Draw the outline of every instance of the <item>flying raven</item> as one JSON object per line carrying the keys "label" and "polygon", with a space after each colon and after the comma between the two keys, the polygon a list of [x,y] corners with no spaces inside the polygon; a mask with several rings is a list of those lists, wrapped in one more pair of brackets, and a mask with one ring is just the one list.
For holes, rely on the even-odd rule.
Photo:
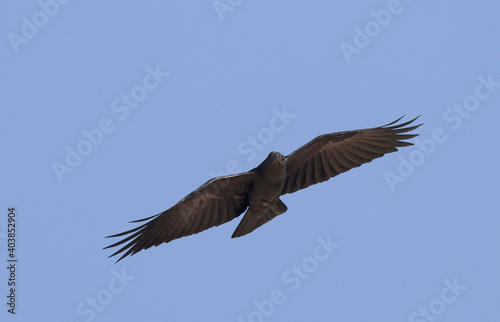
{"label": "flying raven", "polygon": [[246,212],[233,234],[232,238],[244,236],[287,210],[287,206],[278,198],[282,195],[291,193],[317,183],[325,181],[332,177],[380,157],[387,153],[398,151],[397,147],[409,146],[414,144],[403,141],[414,137],[419,134],[404,134],[417,128],[423,124],[408,126],[419,117],[404,123],[396,124],[400,119],[380,127],[321,135],[286,156],[278,152],[271,152],[259,166],[247,172],[213,178],[188,195],[166,211],[150,217],[134,221],[131,223],[147,221],[138,227],[109,237],[129,236],[107,247],[113,247],[127,243],[109,257],[125,252],[117,262],[125,257],[146,249],[226,223]]}

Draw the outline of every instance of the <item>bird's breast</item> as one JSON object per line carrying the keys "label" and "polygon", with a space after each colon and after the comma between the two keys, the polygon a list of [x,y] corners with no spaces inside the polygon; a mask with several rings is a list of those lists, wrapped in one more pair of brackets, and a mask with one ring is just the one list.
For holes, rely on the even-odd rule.
{"label": "bird's breast", "polygon": [[286,178],[286,171],[284,163],[273,163],[258,174],[253,183],[252,189],[249,194],[250,207],[255,211],[262,207],[265,204],[272,204],[281,194]]}

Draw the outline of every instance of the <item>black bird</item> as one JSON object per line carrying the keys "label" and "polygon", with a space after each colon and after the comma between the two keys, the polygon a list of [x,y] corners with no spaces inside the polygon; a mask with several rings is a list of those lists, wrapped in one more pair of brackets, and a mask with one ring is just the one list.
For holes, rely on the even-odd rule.
{"label": "black bird", "polygon": [[246,212],[231,238],[244,236],[287,210],[287,206],[278,198],[282,195],[291,193],[317,183],[325,181],[332,177],[380,157],[387,153],[398,151],[397,147],[409,146],[414,144],[402,140],[411,139],[419,134],[404,134],[417,128],[423,124],[408,126],[419,117],[401,124],[396,124],[400,119],[380,127],[320,135],[287,156],[277,152],[271,152],[265,160],[256,168],[244,173],[213,178],[188,195],[166,211],[131,223],[148,221],[133,229],[109,237],[129,236],[105,248],[109,248],[127,243],[109,257],[125,252],[117,261],[142,250],[186,236],[198,233],[212,227],[226,223]]}

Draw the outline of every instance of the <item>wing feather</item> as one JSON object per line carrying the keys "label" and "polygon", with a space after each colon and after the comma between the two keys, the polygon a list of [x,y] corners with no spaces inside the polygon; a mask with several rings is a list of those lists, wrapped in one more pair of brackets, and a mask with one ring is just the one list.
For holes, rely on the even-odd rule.
{"label": "wing feather", "polygon": [[322,156],[321,154],[317,154],[314,158],[315,179],[315,180],[319,182],[326,180],[325,178],[328,178],[328,176],[324,167],[320,166],[322,165]]}
{"label": "wing feather", "polygon": [[332,177],[369,162],[386,154],[397,151],[397,148],[413,145],[412,143],[404,141],[413,138],[419,134],[405,134],[418,128],[421,124],[410,126],[418,117],[403,123],[397,124],[402,118],[380,127],[321,135],[293,152],[285,158],[286,166],[286,179],[282,194],[291,193],[317,183],[325,181]]}
{"label": "wing feather", "polygon": [[248,190],[255,176],[254,172],[248,172],[240,174],[214,178],[208,181],[169,209],[157,215],[134,221],[139,222],[148,221],[137,227],[108,237],[120,237],[130,235],[123,239],[105,248],[109,248],[124,245],[109,257],[121,254],[119,261],[128,255],[132,255],[142,250],[186,236],[198,233],[207,229],[227,222],[239,216],[248,206]]}
{"label": "wing feather", "polygon": [[[325,171],[328,176],[325,180],[338,174],[339,172],[335,170],[335,169],[331,163],[330,164],[330,159],[326,150],[323,150],[320,152],[321,156],[322,164]],[[288,181],[289,181],[292,185],[294,181],[292,180],[288,180],[288,177],[287,180]]]}

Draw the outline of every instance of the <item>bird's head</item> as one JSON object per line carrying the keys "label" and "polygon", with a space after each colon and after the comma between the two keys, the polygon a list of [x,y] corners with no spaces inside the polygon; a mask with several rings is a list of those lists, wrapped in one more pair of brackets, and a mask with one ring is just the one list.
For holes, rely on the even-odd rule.
{"label": "bird's head", "polygon": [[279,165],[280,164],[284,163],[285,157],[284,155],[278,152],[273,152],[275,151],[271,152],[270,152],[267,158],[271,163],[275,163],[276,161]]}

